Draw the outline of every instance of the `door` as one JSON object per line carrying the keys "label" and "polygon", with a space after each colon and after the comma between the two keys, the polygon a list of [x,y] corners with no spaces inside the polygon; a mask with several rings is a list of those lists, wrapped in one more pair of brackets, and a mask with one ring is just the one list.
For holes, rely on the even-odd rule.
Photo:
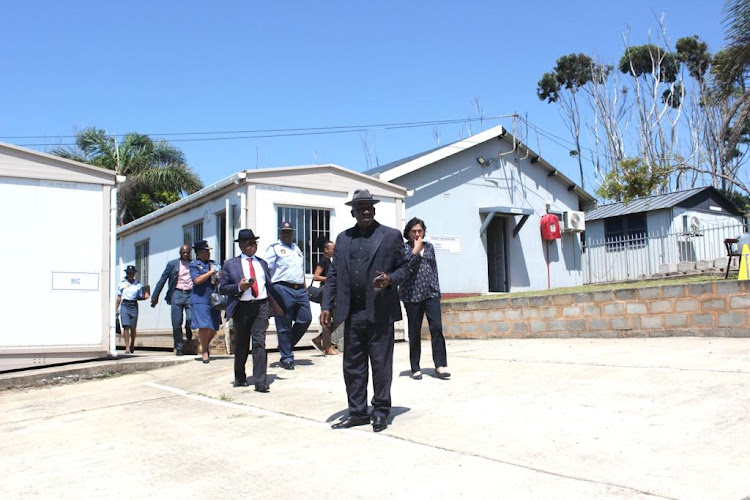
{"label": "door", "polygon": [[214,257],[215,260],[222,264],[228,258],[226,240],[226,218],[227,216],[225,211],[216,214],[216,220],[217,228],[216,228],[218,252]]}
{"label": "door", "polygon": [[490,292],[508,292],[506,246],[507,225],[505,218],[494,217],[487,230],[488,280]]}

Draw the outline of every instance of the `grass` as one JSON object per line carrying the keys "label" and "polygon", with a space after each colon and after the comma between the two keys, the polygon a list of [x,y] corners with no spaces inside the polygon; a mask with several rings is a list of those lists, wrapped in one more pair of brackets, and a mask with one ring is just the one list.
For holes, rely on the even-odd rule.
{"label": "grass", "polygon": [[584,285],[572,287],[555,288],[548,290],[542,290],[507,293],[497,293],[447,299],[442,301],[446,303],[453,303],[512,298],[525,297],[533,297],[586,292],[639,288],[697,283],[717,281],[723,281],[725,277],[717,275],[696,275],[677,278],[670,278],[617,283],[590,285]]}

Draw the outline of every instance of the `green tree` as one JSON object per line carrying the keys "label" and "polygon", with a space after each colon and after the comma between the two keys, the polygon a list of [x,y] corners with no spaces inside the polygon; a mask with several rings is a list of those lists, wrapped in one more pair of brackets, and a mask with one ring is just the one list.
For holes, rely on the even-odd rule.
{"label": "green tree", "polygon": [[646,44],[644,45],[627,47],[619,62],[619,68],[622,73],[629,74],[639,77],[646,75],[654,75],[660,82],[667,83],[674,83],[677,79],[679,68],[679,61],[676,55],[659,46],[652,44]]}
{"label": "green tree", "polygon": [[588,55],[575,53],[557,58],[555,69],[551,72],[545,73],[537,84],[537,95],[540,100],[559,104],[568,119],[567,125],[575,144],[575,149],[569,153],[578,159],[581,187],[585,188],[581,141],[580,138],[582,122],[578,94],[581,90],[587,91],[587,84],[605,81],[611,67],[596,64]]}
{"label": "green tree", "polygon": [[723,51],[717,53],[712,71],[717,80],[717,86],[726,98],[733,96],[735,99],[724,120],[724,133],[726,138],[728,154],[737,155],[737,149],[746,138],[746,134],[750,120],[750,91],[748,87],[748,78],[750,74],[750,0],[727,0],[725,7],[725,19],[727,46]]}
{"label": "green tree", "polygon": [[669,176],[672,169],[660,166],[649,166],[639,158],[627,158],[619,162],[619,167],[608,172],[600,186],[596,191],[597,195],[604,199],[628,203],[635,199],[661,193],[666,189]]}
{"label": "green tree", "polygon": [[200,177],[186,164],[185,155],[178,149],[165,141],[155,140],[146,135],[135,133],[126,134],[119,143],[115,137],[109,136],[104,130],[91,127],[76,134],[76,146],[55,148],[50,153],[114,171],[118,174],[126,176],[126,181],[118,187],[118,224],[122,225],[178,199],[182,195],[194,192],[203,187]]}

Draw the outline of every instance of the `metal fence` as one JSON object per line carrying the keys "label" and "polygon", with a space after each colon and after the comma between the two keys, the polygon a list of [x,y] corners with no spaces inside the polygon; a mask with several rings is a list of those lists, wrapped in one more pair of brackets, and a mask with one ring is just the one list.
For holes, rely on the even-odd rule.
{"label": "metal fence", "polygon": [[739,222],[735,224],[702,228],[693,232],[651,233],[641,233],[621,238],[597,239],[586,239],[584,244],[583,265],[584,284],[633,280],[659,272],[662,264],[676,264],[683,262],[712,261],[721,257],[726,257],[724,238],[735,238],[744,232],[744,227]]}

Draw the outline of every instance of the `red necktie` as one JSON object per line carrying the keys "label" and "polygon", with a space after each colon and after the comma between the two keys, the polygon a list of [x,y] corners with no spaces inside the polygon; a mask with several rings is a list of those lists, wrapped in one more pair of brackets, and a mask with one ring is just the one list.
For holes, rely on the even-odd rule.
{"label": "red necktie", "polygon": [[249,266],[250,272],[250,276],[253,281],[252,283],[251,290],[253,297],[257,297],[259,292],[258,289],[258,285],[256,280],[256,276],[254,268],[252,261],[252,257],[247,259]]}

